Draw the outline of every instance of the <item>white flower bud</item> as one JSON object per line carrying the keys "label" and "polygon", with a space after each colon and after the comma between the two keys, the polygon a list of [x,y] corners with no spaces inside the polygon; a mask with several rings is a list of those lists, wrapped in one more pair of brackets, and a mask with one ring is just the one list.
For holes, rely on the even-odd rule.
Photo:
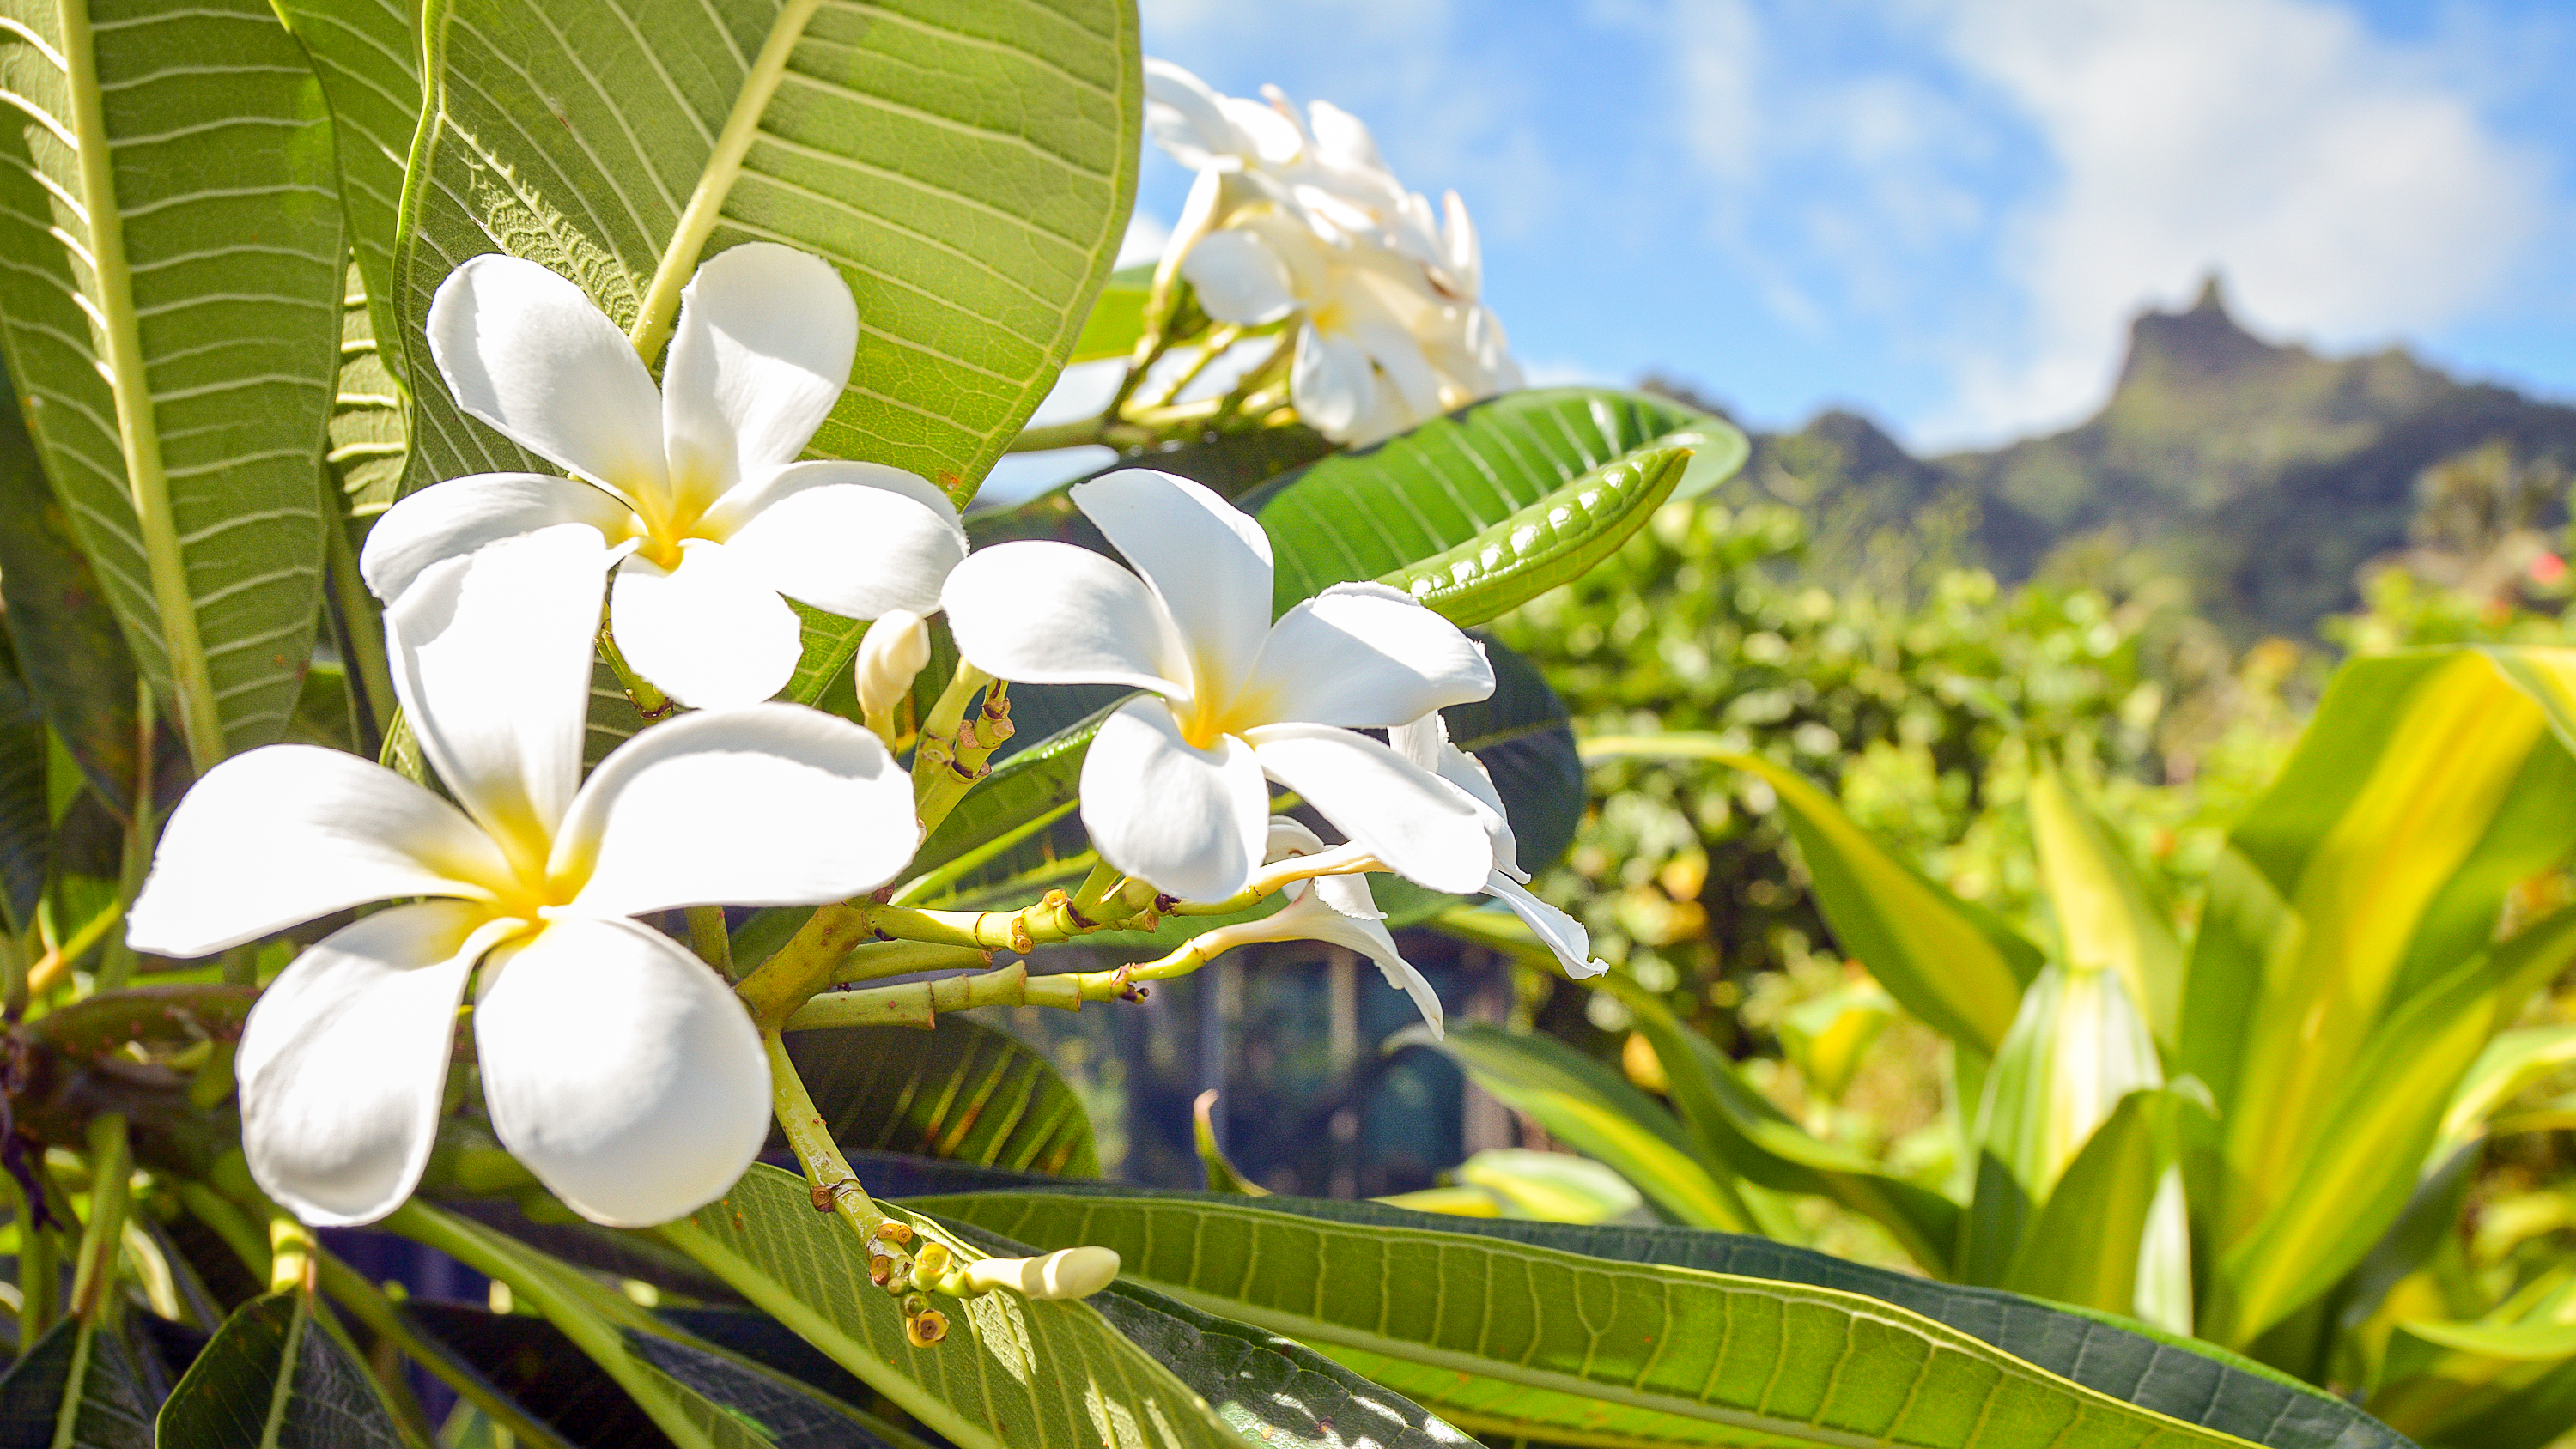
{"label": "white flower bud", "polygon": [[1053,1252],[1037,1258],[987,1258],[966,1266],[963,1276],[976,1292],[1006,1287],[1032,1299],[1065,1300],[1085,1298],[1108,1286],[1116,1277],[1122,1262],[1114,1249],[1086,1246]]}
{"label": "white flower bud", "polygon": [[855,661],[856,691],[863,713],[871,716],[888,713],[901,701],[930,657],[930,634],[926,621],[910,611],[893,610],[874,621],[863,636]]}

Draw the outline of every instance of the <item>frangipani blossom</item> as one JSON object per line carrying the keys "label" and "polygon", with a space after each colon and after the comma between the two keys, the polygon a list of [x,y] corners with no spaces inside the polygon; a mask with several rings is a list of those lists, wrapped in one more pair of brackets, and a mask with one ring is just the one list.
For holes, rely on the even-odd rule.
{"label": "frangipani blossom", "polygon": [[1164,265],[1188,280],[1210,317],[1241,327],[1299,318],[1290,395],[1302,420],[1340,442],[1373,443],[1437,414],[1522,384],[1499,320],[1481,301],[1481,252],[1464,203],[1450,191],[1439,213],[1394,178],[1364,124],[1337,108],[1315,101],[1304,119],[1271,87],[1266,105],[1219,94],[1177,65],[1147,62],[1148,128],[1171,155],[1200,171]]}
{"label": "frangipani blossom", "polygon": [[1445,722],[1435,711],[1389,732],[1390,744],[1415,764],[1432,772],[1457,793],[1473,802],[1481,813],[1489,835],[1493,868],[1481,890],[1506,904],[1553,953],[1568,976],[1579,979],[1604,974],[1608,963],[1590,957],[1588,931],[1570,916],[1525,889],[1530,876],[1518,866],[1516,841],[1503,803],[1482,763],[1450,742]]}
{"label": "frangipani blossom", "polygon": [[[1324,941],[1367,956],[1377,965],[1390,986],[1407,991],[1435,1038],[1444,1034],[1444,1009],[1427,979],[1403,958],[1374,903],[1365,873],[1324,875],[1292,882],[1282,890],[1287,904],[1268,916],[1215,928],[1198,937],[1210,956],[1244,944],[1310,939]],[[1315,833],[1291,817],[1271,817],[1264,863],[1325,853],[1327,848]]]}
{"label": "frangipani blossom", "polygon": [[1272,553],[1260,525],[1199,484],[1156,471],[1124,470],[1075,486],[1070,497],[1136,570],[1070,544],[1021,540],[976,551],[952,573],[941,598],[961,654],[980,670],[1018,683],[1115,683],[1149,691],[1109,716],[1090,745],[1081,776],[1082,818],[1104,860],[1181,898],[1216,901],[1241,891],[1262,862],[1269,819],[1267,776],[1287,786],[1388,867],[1435,890],[1480,891],[1493,859],[1475,804],[1358,728],[1399,724],[1439,707],[1488,696],[1494,676],[1481,651],[1455,626],[1401,592],[1376,584],[1338,584],[1271,621]]}
{"label": "frangipani blossom", "polygon": [[423,752],[458,804],[359,757],[299,744],[253,749],[208,771],[171,815],[127,933],[136,949],[180,958],[206,955],[329,913],[388,899],[428,897],[368,914],[297,956],[262,994],[247,1020],[237,1059],[248,1165],[263,1189],[311,1224],[363,1224],[394,1210],[416,1185],[434,1141],[457,1007],[479,975],[473,1018],[484,1095],[500,1141],[562,1199],[596,1222],[639,1227],[687,1213],[728,1189],[757,1153],[769,1120],[767,1058],[746,1012],[714,970],[630,915],[701,904],[820,904],[889,880],[915,848],[911,783],[872,734],[822,712],[778,703],[695,713],[641,733],[580,778],[601,553],[595,532],[576,525],[550,528],[424,569],[387,612],[395,685]]}
{"label": "frangipani blossom", "polygon": [[400,501],[373,525],[360,566],[371,591],[391,604],[435,561],[564,522],[586,524],[617,571],[609,609],[615,639],[632,668],[685,705],[710,707],[766,700],[790,679],[800,652],[801,626],[786,598],[853,619],[873,619],[891,610],[932,611],[945,573],[965,552],[964,535],[948,499],[920,477],[881,464],[796,460],[843,391],[856,349],[857,313],[848,288],[827,262],[785,246],[752,242],[707,260],[684,290],[659,389],[623,333],[574,283],[535,263],[498,254],[470,258],[440,285],[425,323],[431,354],[460,408],[573,475],[485,474],[443,482]]}

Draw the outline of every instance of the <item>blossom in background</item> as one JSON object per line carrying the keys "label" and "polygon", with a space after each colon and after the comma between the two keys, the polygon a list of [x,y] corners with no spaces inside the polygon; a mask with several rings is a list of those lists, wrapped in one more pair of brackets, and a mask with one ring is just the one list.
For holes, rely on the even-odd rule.
{"label": "blossom in background", "polygon": [[1401,724],[1442,706],[1487,697],[1494,677],[1481,651],[1458,628],[1401,592],[1376,584],[1338,584],[1271,621],[1272,553],[1259,524],[1196,482],[1149,470],[1124,470],[1075,486],[1070,497],[1135,569],[1070,544],[1021,540],[976,551],[951,574],[941,599],[962,656],[981,670],[1017,683],[1118,683],[1151,692],[1110,714],[1089,747],[1081,777],[1082,818],[1103,859],[1182,898],[1217,901],[1242,890],[1263,861],[1270,815],[1265,775],[1287,786],[1388,867],[1435,890],[1481,891],[1493,858],[1478,809],[1435,776],[1355,728]]}
{"label": "blossom in background", "polygon": [[237,1059],[248,1165],[263,1189],[310,1223],[372,1222],[401,1204],[418,1180],[434,1141],[457,1006],[480,969],[473,1018],[483,1092],[499,1139],[560,1198],[597,1222],[638,1227],[687,1213],[728,1189],[758,1152],[769,1117],[767,1058],[747,1014],[715,971],[631,915],[692,905],[822,903],[876,887],[902,868],[916,843],[909,778],[868,731],[801,705],[763,704],[691,714],[630,739],[581,780],[589,663],[598,613],[597,533],[563,524],[424,568],[387,612],[397,692],[425,757],[462,807],[352,754],[293,744],[254,749],[208,771],[174,810],[128,925],[135,949],[180,958],[206,955],[330,913],[389,899],[428,898],[370,913],[297,956],[262,994],[247,1020]]}
{"label": "blossom in background", "polygon": [[[1444,1009],[1427,979],[1403,957],[1374,904],[1366,874],[1321,875],[1289,883],[1283,890],[1284,906],[1268,916],[1215,928],[1197,938],[1209,957],[1243,944],[1318,939],[1365,955],[1377,965],[1390,986],[1407,991],[1434,1037],[1444,1035]],[[1326,853],[1327,848],[1314,832],[1291,817],[1274,816],[1269,819],[1264,863]]]}
{"label": "blossom in background", "polygon": [[801,625],[786,599],[856,619],[935,608],[941,580],[967,547],[952,504],[924,479],[888,466],[850,461],[795,461],[842,393],[856,348],[857,314],[848,288],[827,262],[785,246],[753,242],[707,260],[684,291],[659,390],[625,336],[575,284],[532,262],[497,254],[471,258],[440,284],[425,325],[431,354],[460,408],[574,475],[494,473],[446,481],[402,500],[374,523],[360,564],[370,589],[390,604],[433,562],[563,522],[594,529],[597,556],[566,564],[599,574],[615,563],[610,620],[620,650],[635,671],[686,705],[709,707],[766,700],[789,681],[800,653]]}
{"label": "blossom in background", "polygon": [[1604,974],[1608,963],[1590,957],[1587,929],[1566,913],[1538,898],[1525,888],[1530,876],[1518,866],[1517,845],[1503,802],[1479,759],[1451,743],[1443,719],[1435,711],[1389,732],[1389,743],[1413,763],[1436,774],[1446,785],[1475,804],[1487,828],[1493,868],[1481,891],[1503,902],[1551,950],[1568,976],[1579,979]]}
{"label": "blossom in background", "polygon": [[1381,439],[1438,413],[1522,384],[1500,322],[1481,300],[1481,250],[1465,205],[1452,191],[1439,212],[1396,180],[1363,123],[1325,102],[1312,102],[1304,120],[1273,87],[1265,104],[1219,95],[1190,73],[1165,61],[1147,61],[1148,130],[1169,153],[1200,172],[1165,261],[1191,283],[1204,311],[1219,321],[1247,327],[1299,318],[1290,394],[1301,419],[1337,440],[1364,443]]}

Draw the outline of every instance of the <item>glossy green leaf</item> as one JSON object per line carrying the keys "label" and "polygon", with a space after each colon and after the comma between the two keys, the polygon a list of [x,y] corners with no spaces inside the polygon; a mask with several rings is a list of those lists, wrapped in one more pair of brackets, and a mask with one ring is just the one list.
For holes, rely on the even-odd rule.
{"label": "glossy green leaf", "polygon": [[1269,1195],[1269,1190],[1243,1175],[1227,1157],[1217,1134],[1211,1110],[1218,1094],[1212,1090],[1201,1094],[1192,1104],[1193,1143],[1203,1169],[1207,1189],[1213,1193],[1256,1197]]}
{"label": "glossy green leaf", "polygon": [[314,632],[323,546],[316,472],[338,364],[344,250],[327,113],[315,78],[264,2],[225,0],[185,7],[14,3],[0,45],[18,103],[37,123],[10,131],[0,177],[0,246],[15,263],[0,275],[0,335],[39,450],[146,676],[169,699],[197,766],[278,738],[288,723]]}
{"label": "glossy green leaf", "polygon": [[372,318],[361,272],[354,260],[347,270],[343,300],[340,357],[324,460],[347,517],[366,517],[383,510],[397,498],[409,458],[408,435],[400,386],[374,335]]}
{"label": "glossy green leaf", "polygon": [[2576,1412],[2576,1322],[2563,1321],[2569,1306],[2564,1282],[2523,1318],[2467,1323],[2407,1319],[2391,1331],[2380,1382],[2371,1393],[2371,1406],[2430,1449],[2538,1449],[2560,1439]]}
{"label": "glossy green leaf", "polygon": [[1129,356],[1143,332],[1143,313],[1150,295],[1156,264],[1144,263],[1114,271],[1097,297],[1067,360],[1070,364]]}
{"label": "glossy green leaf", "polygon": [[2039,970],[2039,952],[1989,913],[1959,899],[1889,853],[1858,828],[1831,798],[1801,776],[1774,761],[1729,750],[1713,735],[1678,733],[1586,739],[1582,747],[1586,760],[1620,757],[1698,759],[1754,774],[1774,791],[1785,810],[1819,905],[1841,949],[1856,957],[1894,998],[1917,1018],[1977,1053],[1990,1055],[1998,1048],[2016,1013],[2023,987]]}
{"label": "glossy green leaf", "polygon": [[15,938],[23,940],[36,923],[36,913],[50,874],[53,835],[48,786],[49,740],[45,722],[18,669],[13,651],[0,639],[0,924]]}
{"label": "glossy green leaf", "polygon": [[1878,1221],[1927,1273],[1954,1276],[1960,1216],[1958,1205],[1925,1187],[1884,1174],[1857,1152],[1814,1138],[1740,1075],[1737,1066],[1704,1037],[1682,1026],[1659,997],[1615,972],[1601,979],[1626,1007],[1662,1063],[1676,1109],[1694,1137],[1702,1162],[1717,1163],[1766,1189],[1825,1197]]}
{"label": "glossy green leaf", "polygon": [[153,1424],[143,1385],[128,1349],[117,1334],[76,1317],[57,1322],[0,1376],[0,1449],[153,1449]]}
{"label": "glossy green leaf", "polygon": [[[908,1347],[896,1298],[869,1286],[866,1257],[858,1238],[836,1216],[815,1213],[802,1178],[757,1164],[723,1199],[657,1232],[959,1449],[1082,1449],[1134,1435],[1170,1449],[1236,1449],[1235,1431],[1208,1403],[1085,1302],[1036,1302],[1000,1291],[953,1306],[947,1339],[929,1350]],[[915,1231],[940,1239],[968,1261],[986,1255],[970,1243],[914,1217]]]}
{"label": "glossy green leaf", "polygon": [[320,1444],[358,1448],[403,1449],[407,1441],[366,1367],[308,1293],[291,1290],[270,1293],[241,1306],[229,1316],[172,1391],[157,1416],[156,1442],[207,1449],[291,1449]]}
{"label": "glossy green leaf", "polygon": [[921,2],[870,10],[806,0],[660,0],[636,8],[586,0],[440,0],[429,11],[428,125],[414,148],[394,260],[394,305],[402,318],[424,479],[521,467],[519,450],[458,412],[421,356],[417,331],[436,286],[466,257],[499,249],[543,263],[579,282],[651,357],[663,350],[681,289],[702,257],[754,238],[785,242],[829,259],[853,288],[864,323],[851,383],[811,446],[815,456],[868,459],[917,472],[963,503],[1053,382],[1109,272],[1133,198],[1141,131],[1141,71],[1134,8],[1108,0],[1055,0],[1006,12]]}
{"label": "glossy green leaf", "polygon": [[[794,1032],[786,1037],[789,1053],[834,1138],[846,1147],[954,1159],[980,1165],[1074,1176],[1094,1176],[1099,1170],[1093,1135],[1081,1101],[1043,1056],[1002,1031],[960,1017],[943,1015],[931,1031],[908,1027],[853,1027]],[[771,1149],[786,1150],[785,1138],[773,1128]]]}
{"label": "glossy green leaf", "polygon": [[1105,537],[1075,506],[1069,494],[1075,485],[1107,473],[1138,467],[1165,472],[1197,481],[1225,498],[1236,500],[1278,477],[1333,453],[1336,445],[1309,427],[1292,425],[1222,435],[1119,458],[1012,507],[976,510],[965,519],[970,542],[975,548],[1015,540],[1042,540],[1071,543],[1105,554],[1115,554]]}
{"label": "glossy green leaf", "polygon": [[[1267,486],[1243,500],[1270,536],[1277,560],[1273,606],[1281,610],[1335,582],[1372,580],[1438,558],[1631,452],[1652,445],[1692,447],[1696,472],[1713,482],[1740,467],[1747,449],[1740,433],[1720,420],[1644,395],[1597,389],[1563,388],[1508,393],[1428,422],[1370,449],[1333,456]],[[1624,536],[1643,523],[1648,509],[1623,511],[1604,493],[1602,519],[1584,530],[1565,520],[1568,537]],[[1533,567],[1518,555],[1556,548],[1558,544],[1514,543],[1472,577]],[[1648,496],[1631,481],[1615,494],[1632,504]]]}
{"label": "glossy green leaf", "polygon": [[1406,593],[1458,625],[1482,623],[1583,574],[1615,552],[1682,480],[1690,454],[1687,448],[1654,446],[1633,452],[1578,477],[1553,494],[1502,519],[1443,552],[1382,575],[1378,581]]}
{"label": "glossy green leaf", "polygon": [[[2126,1316],[2171,1319],[2162,1325],[2186,1332],[2190,1321],[2190,1274],[2171,1113],[2187,1108],[2165,1088],[2128,1093],[2085,1141],[2034,1214],[2001,1281],[2006,1289]],[[2150,1231],[2167,1231],[2181,1256],[2158,1259],[2147,1248]],[[2160,1296],[2165,1313],[2143,1313],[2141,1299]],[[2159,1270],[2178,1270],[2179,1283],[2151,1281]]]}
{"label": "glossy green leaf", "polygon": [[[2404,1441],[2348,1403],[2268,1367],[2215,1346],[2087,1310],[2055,1308],[1995,1289],[1946,1285],[1761,1238],[1667,1226],[1577,1225],[1509,1218],[1441,1218],[1381,1204],[1275,1196],[1247,1204],[1265,1210],[1365,1229],[1417,1229],[1542,1247],[1612,1262],[1653,1265],[1805,1284],[1877,1299],[1928,1317],[2048,1371],[2148,1409],[2277,1449],[2404,1449]],[[927,1160],[870,1155],[857,1169],[886,1194],[920,1201],[955,1219],[1022,1212],[1011,1200],[1034,1195],[1054,1210],[1094,1202],[1245,1203],[1198,1193],[1144,1190],[1117,1183],[1069,1183]]]}
{"label": "glossy green leaf", "polygon": [[1546,1224],[1413,1218],[1342,1220],[1266,1208],[1277,1200],[1003,1193],[926,1200],[922,1205],[1040,1245],[1099,1244],[1121,1252],[1125,1277],[1212,1312],[1298,1338],[1473,1432],[1621,1446],[1905,1443],[1916,1445],[2216,1445],[2248,1442],[2155,1413],[2053,1374],[1949,1326],[1877,1298],[1812,1284],[1578,1255],[1495,1233],[1437,1230],[1429,1224],[1601,1233]]}
{"label": "glossy green leaf", "polygon": [[2139,873],[2108,829],[2074,794],[2054,770],[2042,770],[2031,783],[2028,807],[2043,880],[2070,966],[2082,970],[2117,971],[2143,1013],[2158,1047],[2170,1055],[2175,1048],[2186,957],[2173,925],[2171,908]]}
{"label": "glossy green leaf", "polygon": [[1763,1226],[1730,1175],[1701,1157],[1678,1120],[1614,1071],[1548,1036],[1512,1033],[1475,1023],[1461,1023],[1438,1040],[1418,1028],[1389,1042],[1432,1046],[1453,1060],[1494,1098],[1536,1120],[1555,1138],[1618,1171],[1663,1210],[1689,1226],[1751,1232]]}

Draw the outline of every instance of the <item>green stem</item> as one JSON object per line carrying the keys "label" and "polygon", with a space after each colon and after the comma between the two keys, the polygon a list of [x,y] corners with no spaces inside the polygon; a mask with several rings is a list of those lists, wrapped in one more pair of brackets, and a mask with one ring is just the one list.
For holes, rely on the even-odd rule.
{"label": "green stem", "polygon": [[274,1265],[267,1236],[240,1205],[203,1184],[181,1178],[175,1185],[181,1204],[224,1241],[258,1281],[269,1280]]}
{"label": "green stem", "polygon": [[730,938],[722,906],[690,907],[685,913],[693,951],[729,980],[738,978],[731,950]]}
{"label": "green stem", "polygon": [[[982,706],[971,721],[964,718],[961,698],[954,719],[941,715],[956,685],[943,694],[932,720],[943,727],[935,734],[931,725],[925,725],[913,769],[916,792],[916,814],[925,833],[936,828],[972,787],[990,774],[989,758],[997,748],[1014,735],[1005,681],[974,671],[983,688]],[[969,666],[960,665],[959,678],[965,677]]]}
{"label": "green stem", "polygon": [[271,1212],[268,1225],[270,1252],[269,1286],[271,1291],[312,1288],[313,1284],[314,1262],[318,1249],[309,1228],[284,1209],[276,1209]]}
{"label": "green stem", "polygon": [[[896,1271],[909,1271],[910,1259],[888,1242],[890,1222],[855,1177],[801,1079],[778,1031],[773,1028],[762,1032],[773,1080],[773,1111],[821,1207],[826,1204],[857,1232],[871,1260],[871,1281],[883,1287]],[[908,1228],[897,1230],[908,1240]]]}
{"label": "green stem", "polygon": [[130,1206],[132,1162],[126,1119],[121,1113],[101,1113],[89,1123],[88,1136],[92,1159],[91,1211],[80,1240],[70,1303],[71,1312],[85,1321],[96,1323],[113,1309],[116,1300],[112,1291],[125,1217]]}
{"label": "green stem", "polygon": [[1168,386],[1160,390],[1154,406],[1167,405],[1173,402],[1241,337],[1241,329],[1222,325],[1213,329],[1196,344],[1200,348],[1199,356]]}
{"label": "green stem", "polygon": [[495,1394],[478,1378],[455,1366],[448,1355],[418,1335],[401,1315],[398,1307],[373,1283],[346,1263],[325,1251],[317,1257],[321,1290],[380,1339],[388,1341],[503,1428],[533,1445],[554,1446],[563,1443],[554,1431],[528,1416],[506,1397]]}
{"label": "green stem", "polygon": [[1158,440],[1154,433],[1121,420],[1094,417],[1070,422],[1023,429],[1007,447],[1009,452],[1035,452],[1089,445],[1106,445],[1123,451],[1147,446]]}
{"label": "green stem", "polygon": [[896,892],[893,898],[896,904],[909,904],[929,895],[972,872],[1026,840],[1048,829],[1078,808],[1077,799],[1067,801],[1023,824],[990,839],[933,870],[908,882]]}
{"label": "green stem", "polygon": [[[148,685],[138,685],[136,775],[123,839],[118,896],[120,910],[135,900],[149,867],[155,832],[153,816],[155,768],[154,745],[156,734],[152,696]],[[137,958],[122,932],[109,936],[94,977],[97,990],[111,990],[123,986],[131,976]]]}
{"label": "green stem", "polygon": [[34,1228],[35,1206],[22,1186],[13,1178],[9,1181],[20,1244],[18,1278],[22,1297],[19,1318],[21,1344],[30,1344],[59,1318],[60,1266],[54,1230]]}
{"label": "green stem", "polygon": [[786,1019],[786,1031],[862,1025],[935,1026],[937,1013],[987,1006],[1048,1006],[1078,1011],[1083,1003],[1133,997],[1135,984],[1176,978],[1196,971],[1223,948],[1201,936],[1152,963],[1099,971],[1030,976],[1023,961],[983,974],[832,993],[813,997]]}
{"label": "green stem", "polygon": [[625,659],[615,640],[604,611],[597,637],[598,648],[632,704],[649,724],[671,714],[676,707],[669,697],[635,672]]}
{"label": "green stem", "polygon": [[324,475],[326,562],[351,691],[362,705],[370,733],[359,735],[360,754],[375,754],[381,750],[383,735],[398,703],[391,678],[381,617],[373,596],[365,586],[345,520],[339,515],[337,496]]}
{"label": "green stem", "polygon": [[1125,877],[1122,872],[1104,860],[1095,862],[1085,879],[1074,893],[1069,903],[1074,911],[1088,919],[1098,919],[1102,905]]}

